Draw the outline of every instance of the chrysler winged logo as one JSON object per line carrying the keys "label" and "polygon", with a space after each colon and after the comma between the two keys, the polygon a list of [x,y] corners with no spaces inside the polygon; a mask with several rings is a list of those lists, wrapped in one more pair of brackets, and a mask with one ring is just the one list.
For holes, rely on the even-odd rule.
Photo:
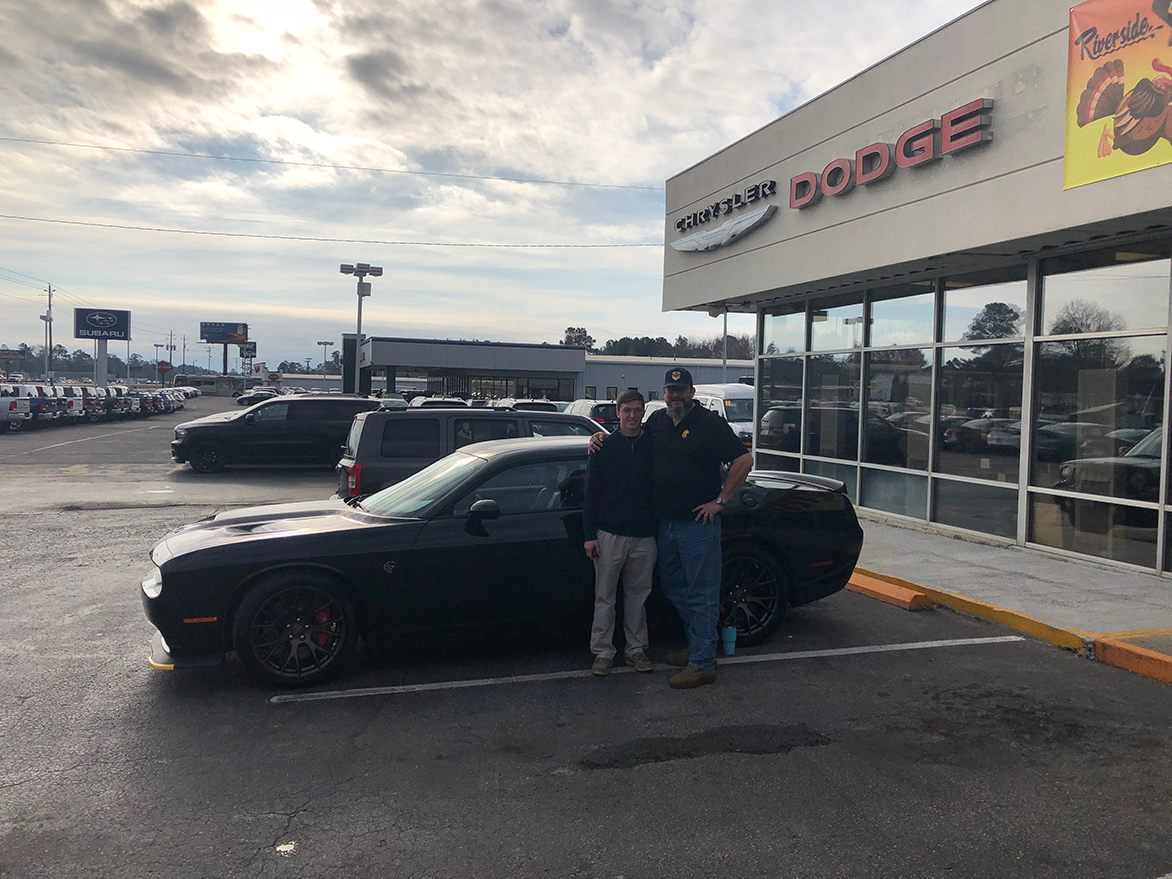
{"label": "chrysler winged logo", "polygon": [[108,312],[100,311],[96,311],[86,315],[86,321],[90,326],[101,329],[106,329],[114,326],[118,321],[116,316]]}
{"label": "chrysler winged logo", "polygon": [[765,207],[729,220],[716,229],[697,232],[689,236],[670,242],[670,246],[677,251],[705,251],[727,245],[767,222],[777,210],[776,204]]}

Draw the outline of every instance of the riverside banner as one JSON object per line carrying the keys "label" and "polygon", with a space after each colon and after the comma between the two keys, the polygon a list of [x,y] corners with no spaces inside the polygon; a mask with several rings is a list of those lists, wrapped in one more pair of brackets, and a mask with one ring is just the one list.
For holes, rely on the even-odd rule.
{"label": "riverside banner", "polygon": [[1172,162],[1172,0],[1088,0],[1070,9],[1070,19],[1064,162],[1064,190]]}

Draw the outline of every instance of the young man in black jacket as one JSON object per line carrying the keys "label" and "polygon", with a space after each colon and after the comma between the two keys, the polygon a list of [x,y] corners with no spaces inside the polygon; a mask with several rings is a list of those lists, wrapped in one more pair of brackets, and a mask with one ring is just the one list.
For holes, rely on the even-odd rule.
{"label": "young man in black jacket", "polygon": [[605,438],[600,449],[590,456],[586,477],[583,523],[586,555],[595,562],[595,606],[590,648],[595,657],[591,671],[600,677],[609,674],[616,651],[613,644],[617,583],[621,573],[624,585],[624,626],[626,663],[640,672],[652,672],[653,666],[645,653],[648,645],[645,603],[650,592],[657,554],[655,534],[658,526],[651,495],[652,464],[650,439],[643,432],[644,399],[638,391],[628,389],[617,396],[619,430]]}

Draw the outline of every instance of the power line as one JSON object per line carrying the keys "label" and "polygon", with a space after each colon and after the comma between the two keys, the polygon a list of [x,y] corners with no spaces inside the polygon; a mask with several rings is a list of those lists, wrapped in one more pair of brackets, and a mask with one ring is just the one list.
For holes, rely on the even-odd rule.
{"label": "power line", "polygon": [[134,148],[0,136],[0,141],[141,154],[277,165],[398,174],[456,179],[499,181],[558,186],[663,192],[663,187],[658,187],[551,180],[491,175],[476,175],[347,165],[330,163],[268,159]]}
{"label": "power line", "polygon": [[20,301],[27,302],[38,305],[41,305],[40,301],[28,299],[24,297],[18,296],[11,294],[0,292],[0,296],[15,299]]}
{"label": "power line", "polygon": [[0,219],[113,229],[249,239],[400,246],[472,248],[541,249],[590,249],[609,248],[662,247],[663,243],[563,244],[524,244],[413,241],[340,238],[245,233],[143,226],[135,225],[0,214]]}

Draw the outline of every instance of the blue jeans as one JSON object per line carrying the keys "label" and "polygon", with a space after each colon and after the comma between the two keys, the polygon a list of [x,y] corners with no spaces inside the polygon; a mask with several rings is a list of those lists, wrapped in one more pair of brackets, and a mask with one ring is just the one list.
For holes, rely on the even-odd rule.
{"label": "blue jeans", "polygon": [[689,643],[690,664],[698,668],[710,670],[715,668],[717,633],[721,584],[721,524],[718,516],[712,524],[662,519],[659,526],[657,546],[661,587],[683,620]]}

